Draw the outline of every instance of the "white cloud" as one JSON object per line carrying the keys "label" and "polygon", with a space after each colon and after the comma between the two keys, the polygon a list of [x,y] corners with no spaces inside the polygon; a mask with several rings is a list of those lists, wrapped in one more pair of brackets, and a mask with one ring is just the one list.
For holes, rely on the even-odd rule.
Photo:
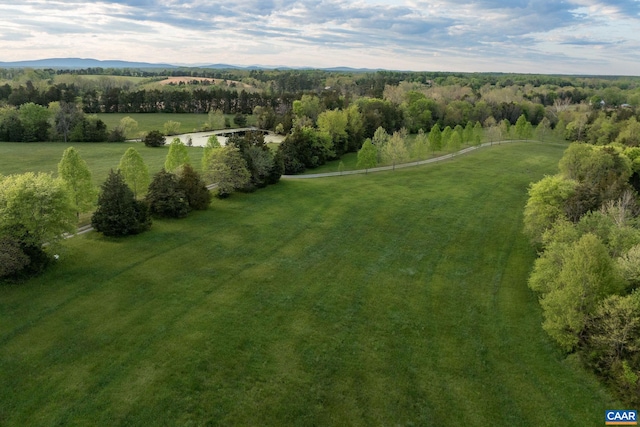
{"label": "white cloud", "polygon": [[16,5],[14,1],[0,0],[0,39],[4,43],[0,61],[17,60],[61,56],[158,62],[203,63],[226,62],[237,64],[332,66],[346,65],[355,67],[476,71],[564,72],[615,74],[623,57],[628,59],[625,74],[640,74],[640,65],[633,50],[640,41],[637,30],[640,2],[632,0],[571,0],[562,2],[549,0],[479,0],[470,2],[457,0],[417,0],[398,2],[387,0],[238,0],[234,2],[218,3],[202,0],[115,0],[98,2],[26,0]]}

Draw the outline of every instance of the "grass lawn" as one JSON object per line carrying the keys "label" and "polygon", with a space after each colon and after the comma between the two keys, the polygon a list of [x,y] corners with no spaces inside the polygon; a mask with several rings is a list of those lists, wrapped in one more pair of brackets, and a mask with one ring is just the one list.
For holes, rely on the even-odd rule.
{"label": "grass lawn", "polygon": [[[122,118],[129,116],[138,122],[138,132],[146,133],[152,130],[158,130],[163,132],[164,124],[168,121],[174,121],[180,123],[179,133],[185,133],[202,131],[209,115],[205,114],[199,114],[185,113],[181,114],[175,113],[101,113],[96,115],[107,125],[108,129],[112,129],[117,126]],[[251,126],[255,124],[256,118],[252,115],[247,115],[247,126]],[[234,115],[226,115],[232,124]]]}
{"label": "grass lawn", "polygon": [[[116,169],[122,156],[129,147],[135,147],[143,158],[148,167],[151,174],[158,172],[164,165],[165,159],[168,152],[168,146],[150,148],[141,143],[67,143],[57,142],[35,143],[14,143],[0,142],[0,174],[5,175],[30,171],[35,172],[49,172],[57,174],[57,166],[62,157],[64,150],[71,145],[76,148],[91,170],[94,182],[99,186],[105,179],[110,169]],[[199,169],[203,150],[201,147],[189,147],[189,153],[192,164]]]}
{"label": "grass lawn", "polygon": [[237,194],[183,220],[156,221],[148,233],[116,241],[93,233],[66,241],[59,262],[42,276],[19,286],[0,286],[0,426],[104,425],[115,426],[194,425],[309,426],[313,425],[528,426],[602,426],[604,409],[618,406],[591,376],[563,356],[542,331],[540,307],[525,281],[536,254],[521,233],[527,184],[555,171],[565,145],[517,143],[482,150],[450,161],[401,171],[287,182],[250,194]]}

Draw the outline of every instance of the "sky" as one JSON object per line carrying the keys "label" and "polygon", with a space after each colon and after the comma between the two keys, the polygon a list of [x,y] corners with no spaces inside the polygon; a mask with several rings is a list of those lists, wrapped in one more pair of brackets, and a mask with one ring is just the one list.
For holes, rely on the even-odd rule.
{"label": "sky", "polygon": [[208,0],[109,0],[93,2],[70,0],[0,0],[0,62],[66,57],[191,65],[219,64],[329,68],[341,66],[357,68],[422,71],[499,72],[561,74],[640,75],[640,0],[487,0],[469,1],[445,0],[230,0],[224,2]]}

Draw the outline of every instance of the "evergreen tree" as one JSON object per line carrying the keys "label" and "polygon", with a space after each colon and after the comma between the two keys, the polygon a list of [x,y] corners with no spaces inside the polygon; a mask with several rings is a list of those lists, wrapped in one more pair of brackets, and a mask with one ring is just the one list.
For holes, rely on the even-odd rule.
{"label": "evergreen tree", "polygon": [[98,203],[96,211],[92,215],[91,223],[93,228],[107,236],[123,236],[140,233],[148,229],[151,225],[151,221],[147,204],[141,201],[136,200],[132,191],[126,184],[120,171],[116,172],[111,170],[106,180],[102,186],[102,191],[98,199]]}
{"label": "evergreen tree", "polygon": [[175,218],[181,218],[186,217],[190,209],[187,197],[177,177],[173,174],[163,169],[155,175],[149,187],[146,198],[151,214],[158,217]]}
{"label": "evergreen tree", "polygon": [[184,191],[189,207],[194,210],[205,210],[208,208],[211,201],[211,193],[205,185],[199,174],[195,171],[191,165],[187,163],[183,167],[179,176],[179,180],[180,188]]}
{"label": "evergreen tree", "polygon": [[266,181],[268,185],[269,184],[275,184],[279,182],[280,178],[284,173],[285,170],[284,159],[280,150],[277,150],[273,158],[273,164]]}
{"label": "evergreen tree", "polygon": [[145,146],[150,147],[155,147],[164,146],[166,142],[164,135],[160,131],[156,130],[151,130],[143,139]]}

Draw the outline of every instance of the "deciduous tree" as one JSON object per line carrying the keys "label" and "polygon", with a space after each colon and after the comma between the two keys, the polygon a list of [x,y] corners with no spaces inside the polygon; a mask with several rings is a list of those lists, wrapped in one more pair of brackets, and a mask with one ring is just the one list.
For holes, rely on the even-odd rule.
{"label": "deciduous tree", "polygon": [[533,135],[533,129],[531,124],[526,118],[524,114],[520,115],[515,125],[515,135],[516,139],[525,140],[530,139]]}
{"label": "deciduous tree", "polygon": [[368,173],[368,169],[376,166],[377,162],[378,152],[376,148],[372,143],[371,139],[367,138],[364,143],[362,147],[358,152],[357,157],[357,168],[365,168],[365,173]]}
{"label": "deciduous tree", "polygon": [[594,313],[599,302],[607,296],[620,291],[624,285],[622,279],[618,276],[611,259],[604,244],[595,236],[591,234],[585,234],[562,257],[562,266],[549,291],[541,299],[544,317],[543,327],[551,337],[555,339],[561,347],[567,351],[574,349],[586,327],[589,316]]}
{"label": "deciduous tree", "polygon": [[18,110],[21,123],[23,127],[23,141],[27,142],[40,141],[45,141],[48,139],[50,111],[45,107],[30,102],[20,106],[19,110]]}
{"label": "deciduous tree", "polygon": [[394,132],[394,133],[387,143],[382,147],[382,155],[383,161],[387,162],[392,163],[394,171],[396,164],[402,163],[407,160],[409,157],[405,141],[405,134],[402,132]]}
{"label": "deciduous tree", "polygon": [[348,151],[348,136],[347,132],[348,116],[346,111],[336,109],[334,110],[328,110],[319,114],[317,120],[317,125],[319,130],[329,135],[332,141],[333,147],[337,156],[339,156]]}
{"label": "deciduous tree", "polygon": [[173,172],[181,166],[187,163],[190,163],[190,161],[188,153],[188,149],[180,139],[175,137],[169,145],[169,150],[167,156],[165,160],[164,169],[169,172]]}
{"label": "deciduous tree", "polygon": [[231,146],[227,146],[210,151],[206,161],[205,176],[209,182],[218,183],[218,197],[226,197],[236,190],[245,187],[249,182],[251,176],[247,168],[246,162],[237,147]]}
{"label": "deciduous tree", "polygon": [[80,156],[75,147],[69,147],[64,151],[63,156],[58,165],[58,175],[62,180],[71,195],[76,211],[76,215],[79,220],[80,213],[87,212],[93,208],[98,193],[93,184],[91,173],[85,161]]}
{"label": "deciduous tree", "polygon": [[76,212],[70,195],[63,181],[59,178],[54,179],[50,174],[28,172],[23,174],[0,177],[0,223],[3,229],[16,231],[20,235],[14,235],[21,244],[32,246],[40,246],[46,242],[53,243],[61,239],[63,234],[75,231],[76,219]]}
{"label": "deciduous tree", "polygon": [[456,132],[454,131],[449,139],[448,143],[448,147],[449,151],[454,153],[460,150],[462,143],[461,136],[460,132]]}
{"label": "deciduous tree", "polygon": [[129,116],[126,116],[121,119],[119,123],[119,127],[126,138],[131,138],[136,137],[136,133],[138,128],[138,122],[134,119]]}
{"label": "deciduous tree", "polygon": [[429,147],[432,152],[436,152],[442,149],[442,133],[440,127],[437,122],[432,128],[429,134]]}
{"label": "deciduous tree", "polygon": [[178,134],[180,129],[181,123],[172,120],[168,120],[170,121],[165,122],[163,126],[164,134],[167,135],[173,135]]}
{"label": "deciduous tree", "polygon": [[133,147],[129,147],[120,160],[118,170],[120,171],[125,182],[133,192],[134,196],[136,199],[146,193],[150,182],[150,178],[147,166],[137,150]]}
{"label": "deciduous tree", "polygon": [[566,179],[560,176],[548,176],[531,185],[528,192],[529,198],[525,207],[524,216],[524,228],[525,232],[530,238],[533,243],[538,244],[542,242],[542,236],[545,231],[552,226],[557,219],[564,217],[564,209],[565,203],[573,193],[577,185],[575,181]]}

